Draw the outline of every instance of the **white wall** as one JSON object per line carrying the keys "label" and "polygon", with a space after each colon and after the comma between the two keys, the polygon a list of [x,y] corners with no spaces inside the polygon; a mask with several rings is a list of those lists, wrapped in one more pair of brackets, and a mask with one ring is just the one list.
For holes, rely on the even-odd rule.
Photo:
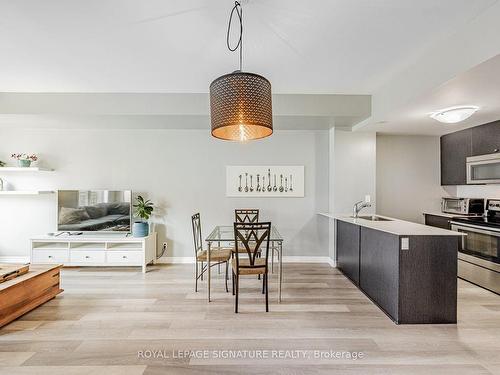
{"label": "white wall", "polygon": [[[329,213],[351,215],[353,203],[364,199],[367,194],[372,197],[372,206],[363,210],[364,213],[374,213],[376,208],[376,137],[375,133],[363,132],[353,132],[336,129],[330,129],[330,146],[329,154],[330,162],[330,169]],[[334,220],[330,220],[329,227],[329,255],[332,260],[336,260]]]}
{"label": "white wall", "polygon": [[[190,218],[194,212],[201,212],[204,236],[217,224],[232,224],[234,208],[260,208],[262,217],[275,223],[285,239],[284,255],[328,256],[328,225],[317,217],[317,212],[328,210],[328,131],[276,131],[272,138],[243,144],[214,140],[206,130],[30,130],[0,129],[0,160],[6,160],[11,152],[33,152],[39,154],[42,163],[56,170],[51,173],[6,175],[2,176],[18,189],[131,189],[135,192],[145,194],[158,205],[157,218],[160,245],[167,237],[169,244],[169,256],[189,256],[193,254]],[[47,196],[25,197],[0,196],[0,256],[28,256],[29,236],[55,231],[55,195]],[[225,165],[305,165],[305,198],[225,198]]]}
{"label": "white wall", "polygon": [[439,137],[429,136],[420,136],[404,135],[400,136],[388,135],[377,135],[377,213],[383,215],[420,223],[424,222],[422,211],[440,212],[440,205],[441,197],[450,195],[447,191],[440,186],[440,145]]}
{"label": "white wall", "polygon": [[376,199],[376,137],[375,133],[365,132],[355,132],[339,130],[335,130],[334,139],[334,151],[332,163],[334,164],[333,205],[333,212],[339,214],[351,214],[354,202],[364,200],[366,194],[372,197],[371,207],[362,210],[366,213],[374,213],[377,205]]}

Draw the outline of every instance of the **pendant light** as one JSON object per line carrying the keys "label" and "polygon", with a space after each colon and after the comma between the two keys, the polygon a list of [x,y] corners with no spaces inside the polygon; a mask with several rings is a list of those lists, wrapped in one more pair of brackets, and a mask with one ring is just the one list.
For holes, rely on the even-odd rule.
{"label": "pendant light", "polygon": [[[243,11],[240,3],[236,1],[231,11],[227,31],[227,46],[231,53],[239,49],[239,69],[216,79],[211,83],[210,88],[211,132],[214,137],[225,140],[245,141],[263,138],[269,136],[273,133],[271,83],[261,75],[242,71],[242,57]],[[232,19],[235,12],[239,19],[240,27],[239,40],[235,47],[231,47],[229,39]]]}

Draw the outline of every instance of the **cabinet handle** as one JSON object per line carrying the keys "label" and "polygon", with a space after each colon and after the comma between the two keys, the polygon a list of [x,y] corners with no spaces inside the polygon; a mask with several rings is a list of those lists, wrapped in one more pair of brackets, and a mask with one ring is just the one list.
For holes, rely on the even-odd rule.
{"label": "cabinet handle", "polygon": [[49,255],[48,258],[53,258],[53,256]]}
{"label": "cabinet handle", "polygon": [[122,258],[126,259],[128,257],[124,255]]}
{"label": "cabinet handle", "polygon": [[90,256],[85,256],[86,259],[90,258]]}

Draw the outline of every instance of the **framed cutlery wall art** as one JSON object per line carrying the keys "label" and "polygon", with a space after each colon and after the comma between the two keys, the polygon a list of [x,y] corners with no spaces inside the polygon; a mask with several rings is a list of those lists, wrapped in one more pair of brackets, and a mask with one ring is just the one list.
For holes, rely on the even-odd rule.
{"label": "framed cutlery wall art", "polygon": [[226,196],[231,197],[304,197],[304,166],[226,166]]}

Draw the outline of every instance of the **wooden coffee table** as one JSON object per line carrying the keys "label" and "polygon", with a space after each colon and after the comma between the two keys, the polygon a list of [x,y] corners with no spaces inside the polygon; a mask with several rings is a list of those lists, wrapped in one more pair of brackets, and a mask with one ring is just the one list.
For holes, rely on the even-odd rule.
{"label": "wooden coffee table", "polygon": [[60,270],[63,265],[30,265],[29,271],[24,274],[7,281],[0,283],[0,327],[5,325],[26,313],[48,301],[63,291],[60,287]]}

